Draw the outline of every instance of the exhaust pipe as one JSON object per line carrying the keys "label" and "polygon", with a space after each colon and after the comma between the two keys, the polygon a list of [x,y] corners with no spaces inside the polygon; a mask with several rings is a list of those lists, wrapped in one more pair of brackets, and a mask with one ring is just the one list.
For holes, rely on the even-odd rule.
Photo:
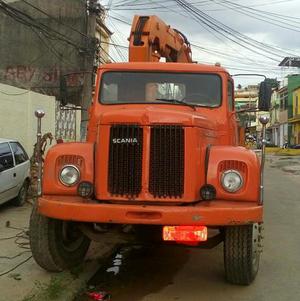
{"label": "exhaust pipe", "polygon": [[45,113],[43,110],[39,109],[38,108],[35,112],[35,115],[37,118],[37,161],[38,172],[37,187],[37,196],[41,196],[42,194],[42,163],[41,144],[42,135],[41,130],[41,119],[44,117]]}
{"label": "exhaust pipe", "polygon": [[265,160],[265,156],[266,138],[266,126],[269,121],[269,117],[265,116],[261,116],[259,119],[259,120],[262,125],[262,141],[261,158],[260,177],[260,205],[262,205],[264,200],[264,170]]}

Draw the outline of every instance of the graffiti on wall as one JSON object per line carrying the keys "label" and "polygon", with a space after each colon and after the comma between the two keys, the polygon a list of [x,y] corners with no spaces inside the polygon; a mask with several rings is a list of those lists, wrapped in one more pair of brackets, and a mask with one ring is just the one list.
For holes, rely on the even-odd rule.
{"label": "graffiti on wall", "polygon": [[[32,88],[40,86],[47,87],[58,87],[59,83],[60,75],[60,69],[56,66],[50,68],[44,69],[32,66],[26,65],[17,65],[15,66],[7,66],[5,70],[2,70],[0,77],[1,81],[9,84],[13,84],[17,83],[29,88]],[[67,78],[68,86],[81,86],[83,82],[83,74],[78,73],[78,70],[66,72],[71,74],[65,78]],[[74,72],[74,74],[71,73]]]}

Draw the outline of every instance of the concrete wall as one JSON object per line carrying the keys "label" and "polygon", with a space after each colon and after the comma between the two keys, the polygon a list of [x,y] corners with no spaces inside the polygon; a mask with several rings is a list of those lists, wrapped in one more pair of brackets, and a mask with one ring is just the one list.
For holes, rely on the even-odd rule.
{"label": "concrete wall", "polygon": [[55,98],[52,96],[48,96],[26,90],[3,84],[0,84],[0,138],[11,138],[20,141],[28,153],[30,157],[33,152],[33,146],[36,141],[36,119],[33,112],[38,108],[43,109],[46,114],[42,121],[42,133],[50,132],[55,136]]}
{"label": "concrete wall", "polygon": [[[86,33],[86,1],[80,0],[32,0],[28,2],[45,11],[52,17],[50,18],[44,14],[22,1],[13,0],[9,2],[9,5],[32,17],[35,21],[41,23],[64,36],[57,36],[54,32],[48,29],[46,33],[42,34],[37,28],[27,26],[6,15],[1,9],[0,12],[0,31],[1,37],[0,58],[0,82],[3,83],[25,89],[30,89],[42,94],[59,96],[59,80],[60,74],[63,74],[76,73],[71,76],[67,78],[68,85],[72,87],[72,96],[68,101],[80,105],[82,98],[82,81],[83,75],[75,72],[86,70],[84,66],[84,57],[94,48],[83,35],[79,34],[78,32]],[[38,23],[34,23],[39,27]]]}

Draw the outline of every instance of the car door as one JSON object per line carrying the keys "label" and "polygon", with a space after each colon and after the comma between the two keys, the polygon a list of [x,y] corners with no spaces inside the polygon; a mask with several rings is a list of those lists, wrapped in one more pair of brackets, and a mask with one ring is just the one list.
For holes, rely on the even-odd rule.
{"label": "car door", "polygon": [[10,145],[13,153],[15,164],[15,176],[17,184],[16,195],[17,195],[26,178],[30,176],[29,175],[30,164],[28,156],[26,152],[19,142],[10,142]]}
{"label": "car door", "polygon": [[13,156],[11,149],[8,142],[2,142],[4,143],[0,143],[0,171],[1,169],[0,176],[0,204],[1,204],[15,197],[15,191],[17,187],[17,183],[16,180],[14,163]]}

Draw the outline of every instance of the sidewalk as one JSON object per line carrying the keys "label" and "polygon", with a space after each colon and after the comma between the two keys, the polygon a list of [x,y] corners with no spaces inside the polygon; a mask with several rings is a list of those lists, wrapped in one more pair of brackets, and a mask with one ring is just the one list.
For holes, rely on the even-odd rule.
{"label": "sidewalk", "polygon": [[[72,300],[73,293],[77,292],[80,288],[84,286],[85,282],[99,267],[98,261],[112,252],[116,244],[100,243],[93,243],[89,251],[86,262],[79,268],[77,272],[72,274],[68,272],[58,273],[49,273],[39,267],[32,258],[29,246],[28,231],[29,219],[32,207],[29,203],[22,207],[15,207],[8,204],[0,206],[0,286],[1,290],[0,297],[0,301],[28,301],[39,300],[43,301],[50,300]],[[6,226],[9,222],[9,227]]]}
{"label": "sidewalk", "polygon": [[300,156],[300,149],[286,149],[278,147],[266,147],[266,153],[270,154],[286,156]]}

